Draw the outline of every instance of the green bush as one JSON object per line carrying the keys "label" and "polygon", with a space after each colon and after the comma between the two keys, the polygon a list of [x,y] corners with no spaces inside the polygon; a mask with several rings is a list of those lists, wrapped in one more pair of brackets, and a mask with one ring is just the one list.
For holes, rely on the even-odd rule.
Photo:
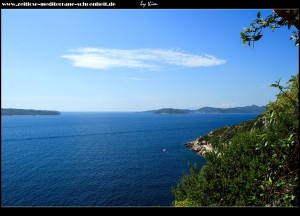
{"label": "green bush", "polygon": [[299,133],[299,102],[298,98],[299,86],[298,75],[291,78],[286,87],[281,86],[279,81],[271,86],[277,87],[280,91],[275,102],[269,104],[266,111],[263,115],[251,120],[238,125],[227,127],[217,130],[209,136],[207,135],[200,138],[209,140],[212,144],[215,151],[206,154],[207,164],[199,171],[196,166],[190,165],[190,174],[183,177],[181,181],[173,190],[174,198],[173,206],[295,206],[299,205],[299,143],[298,139]]}

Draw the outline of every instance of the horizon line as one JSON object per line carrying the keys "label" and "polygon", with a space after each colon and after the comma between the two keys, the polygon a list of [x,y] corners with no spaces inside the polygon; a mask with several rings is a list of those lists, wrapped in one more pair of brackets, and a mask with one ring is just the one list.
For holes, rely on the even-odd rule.
{"label": "horizon line", "polygon": [[50,111],[67,112],[105,112],[143,112],[151,111],[155,110],[168,109],[187,110],[195,111],[202,108],[207,108],[207,107],[211,108],[226,109],[237,108],[246,107],[250,107],[252,106],[263,107],[268,105],[263,105],[261,106],[254,104],[251,105],[242,106],[228,107],[219,107],[209,106],[205,106],[198,108],[192,108],[194,109],[188,108],[174,108],[168,107],[151,109],[141,110],[135,110],[125,111],[120,110],[116,111],[102,110],[81,110],[66,110],[64,111],[52,109],[44,109],[26,108],[14,108],[8,107],[10,108],[5,108],[1,107],[1,109],[15,109],[32,110],[37,110]]}

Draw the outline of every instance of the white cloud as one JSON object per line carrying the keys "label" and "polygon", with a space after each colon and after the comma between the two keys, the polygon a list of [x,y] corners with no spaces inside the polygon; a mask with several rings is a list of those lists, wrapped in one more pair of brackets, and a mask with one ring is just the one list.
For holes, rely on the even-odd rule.
{"label": "white cloud", "polygon": [[94,48],[88,47],[69,50],[73,53],[61,56],[72,61],[73,66],[78,67],[90,68],[95,69],[107,69],[120,67],[123,68],[136,68],[153,69],[157,69],[163,66],[169,65],[185,67],[204,67],[224,64],[226,61],[207,54],[203,55],[199,55],[187,53],[183,51],[170,49],[134,49],[130,50],[112,49]]}
{"label": "white cloud", "polygon": [[129,80],[136,81],[140,81],[145,80],[145,79],[133,77],[122,77],[123,80]]}

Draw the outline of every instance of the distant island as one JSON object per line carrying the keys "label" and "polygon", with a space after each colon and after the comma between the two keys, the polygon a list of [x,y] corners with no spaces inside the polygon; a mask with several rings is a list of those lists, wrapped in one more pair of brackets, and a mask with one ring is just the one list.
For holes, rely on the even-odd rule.
{"label": "distant island", "polygon": [[261,106],[254,105],[250,106],[241,107],[227,108],[221,108],[207,107],[203,107],[195,110],[185,109],[162,108],[164,109],[144,111],[148,113],[163,114],[231,114],[229,113],[236,114],[256,113],[260,114],[264,112],[266,108],[265,106]]}
{"label": "distant island", "polygon": [[21,109],[5,108],[1,108],[1,116],[5,116],[22,115],[60,115],[61,113],[57,111],[40,110],[28,109]]}

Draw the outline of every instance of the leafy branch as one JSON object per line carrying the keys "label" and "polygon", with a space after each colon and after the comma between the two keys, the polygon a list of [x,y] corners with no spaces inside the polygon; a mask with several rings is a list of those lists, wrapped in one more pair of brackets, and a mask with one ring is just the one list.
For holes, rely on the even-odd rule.
{"label": "leafy branch", "polygon": [[[259,11],[257,14],[257,18],[251,23],[249,28],[244,28],[244,31],[240,33],[240,35],[242,39],[242,43],[245,47],[246,44],[250,46],[254,47],[254,42],[257,41],[262,38],[263,34],[262,33],[263,29],[268,28],[272,30],[273,31],[284,26],[287,26],[290,30],[291,26],[295,26],[298,30],[299,22],[299,10],[287,10],[286,13],[289,12],[289,13],[288,17],[283,15],[279,16],[280,12],[276,13],[274,12],[265,18],[261,18],[261,14]],[[299,46],[299,31],[293,31],[290,40],[295,40],[295,46]]]}

